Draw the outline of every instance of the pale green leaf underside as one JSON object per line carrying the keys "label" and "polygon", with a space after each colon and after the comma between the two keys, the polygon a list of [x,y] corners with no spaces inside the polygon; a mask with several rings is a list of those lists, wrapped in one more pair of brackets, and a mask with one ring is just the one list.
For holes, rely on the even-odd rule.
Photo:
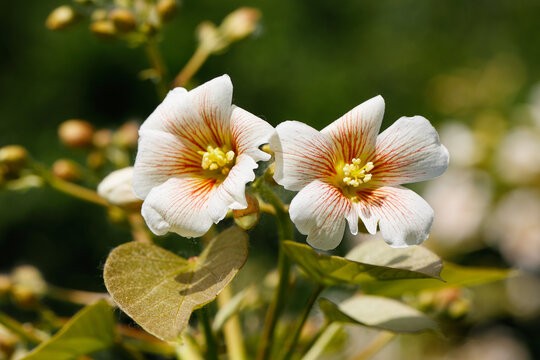
{"label": "pale green leaf underside", "polygon": [[483,268],[467,267],[461,266],[447,262],[445,262],[440,276],[446,281],[444,283],[436,280],[428,279],[390,281],[365,284],[362,288],[364,292],[372,294],[393,297],[399,297],[407,293],[413,294],[423,290],[432,290],[446,287],[455,286],[465,287],[478,285],[498,281],[506,278],[510,275],[510,270],[491,268]]}
{"label": "pale green leaf underside", "polygon": [[213,300],[233,278],[246,261],[248,253],[248,238],[245,232],[235,226],[223,232],[211,241],[199,257],[188,261],[155,245],[136,242],[124,244],[114,249],[106,261],[104,272],[105,284],[110,294],[121,309],[148,332],[166,341],[175,341],[186,326],[192,311]]}
{"label": "pale green leaf underside", "polygon": [[86,307],[77,313],[60,331],[47,341],[41,344],[21,360],[44,360],[48,359],[61,360],[66,360],[75,359],[82,355],[92,354],[91,353],[109,348],[113,345],[115,337],[115,323],[111,306],[104,300],[100,300],[94,304]]}
{"label": "pale green leaf underside", "polygon": [[284,249],[288,256],[295,262],[311,277],[316,281],[324,285],[331,286],[339,284],[363,284],[379,280],[410,279],[428,278],[439,279],[442,263],[440,259],[428,250],[419,246],[402,249],[393,249],[381,241],[366,242],[353,249],[346,258],[316,253],[310,246],[290,241],[284,241]]}
{"label": "pale green leaf underside", "polygon": [[337,305],[326,299],[319,300],[319,306],[329,320],[333,321],[349,323],[361,325],[399,333],[410,333],[431,330],[438,330],[438,326],[436,322],[421,312],[402,303],[395,300],[381,297],[364,295],[357,295]]}

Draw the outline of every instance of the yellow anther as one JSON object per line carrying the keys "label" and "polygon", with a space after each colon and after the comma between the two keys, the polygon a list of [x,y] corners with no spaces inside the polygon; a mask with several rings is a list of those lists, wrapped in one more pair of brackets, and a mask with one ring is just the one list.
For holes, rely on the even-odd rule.
{"label": "yellow anther", "polygon": [[202,151],[198,151],[199,154],[202,155],[201,165],[203,169],[208,170],[219,170],[224,175],[228,174],[235,158],[235,153],[226,146],[220,147],[213,147],[209,145],[206,152]]}
{"label": "yellow anther", "polygon": [[351,163],[344,165],[342,169],[344,175],[342,180],[345,184],[350,186],[357,187],[362,183],[366,183],[372,179],[372,175],[368,173],[374,168],[373,162],[368,162],[363,166],[361,166],[362,161],[358,158],[353,158]]}

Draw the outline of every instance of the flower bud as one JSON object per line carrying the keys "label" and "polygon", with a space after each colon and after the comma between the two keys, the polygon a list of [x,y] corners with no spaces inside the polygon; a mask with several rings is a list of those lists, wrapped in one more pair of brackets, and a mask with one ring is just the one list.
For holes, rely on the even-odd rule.
{"label": "flower bud", "polygon": [[21,146],[17,145],[8,145],[0,148],[0,164],[2,169],[2,173],[3,177],[10,178],[14,178],[18,177],[20,170],[27,164],[28,158],[28,153],[26,149]]}
{"label": "flower bud", "polygon": [[249,194],[246,194],[247,205],[247,209],[234,210],[232,211],[234,220],[237,226],[244,230],[248,231],[255,227],[258,222],[260,217],[259,204],[257,198]]}
{"label": "flower bud", "polygon": [[96,131],[93,136],[93,145],[98,148],[102,149],[107,147],[112,143],[113,135],[112,131],[108,129],[102,129]]}
{"label": "flower bud", "polygon": [[178,10],[178,2],[175,0],[159,0],[156,5],[156,8],[160,18],[164,21],[167,21],[172,19],[177,12]]}
{"label": "flower bud", "polygon": [[106,159],[104,155],[101,151],[92,151],[88,156],[86,160],[87,166],[92,169],[94,170],[98,170],[102,168],[105,165]]}
{"label": "flower bud", "polygon": [[73,148],[83,148],[87,147],[91,145],[93,136],[94,130],[91,124],[83,120],[76,119],[72,119],[66,121],[61,124],[58,130],[58,135],[62,143],[68,147]]}
{"label": "flower bud", "polygon": [[204,21],[197,27],[196,32],[197,38],[199,42],[200,46],[204,47],[210,52],[217,52],[223,50],[228,44],[223,38],[219,32],[217,28],[212,22],[208,21]]}
{"label": "flower bud", "polygon": [[36,307],[39,302],[37,294],[30,288],[26,286],[14,284],[11,290],[11,293],[14,303],[18,306],[25,309],[32,309]]}
{"label": "flower bud", "polygon": [[116,30],[120,33],[128,33],[132,31],[136,28],[136,19],[134,14],[130,10],[122,8],[116,8],[109,13],[109,18],[112,22]]}
{"label": "flower bud", "polygon": [[58,159],[53,163],[52,167],[52,171],[53,175],[64,180],[72,182],[79,181],[81,178],[81,172],[78,165],[74,162],[70,160],[66,159]]}
{"label": "flower bud", "polygon": [[90,17],[90,20],[93,22],[101,21],[102,20],[106,20],[108,16],[108,13],[106,9],[100,8],[93,11]]}
{"label": "flower bud", "polygon": [[34,266],[19,266],[12,272],[13,287],[12,285],[11,293],[16,304],[24,308],[34,308],[38,303],[39,298],[46,292],[47,286],[39,271]]}
{"label": "flower bud", "polygon": [[47,18],[45,24],[48,29],[53,30],[62,30],[67,28],[76,23],[77,19],[77,15],[72,7],[66,5],[62,5],[51,12]]}
{"label": "flower bud", "polygon": [[138,136],[139,124],[135,121],[128,121],[121,126],[114,135],[114,143],[119,146],[125,148],[135,148],[137,145],[139,134]]}
{"label": "flower bud", "polygon": [[260,11],[254,8],[242,7],[229,14],[223,21],[220,26],[220,30],[225,38],[232,42],[240,40],[246,37],[255,31],[256,28],[261,15]]}
{"label": "flower bud", "polygon": [[97,37],[102,40],[110,40],[114,38],[117,32],[115,27],[112,21],[108,20],[99,20],[94,22],[90,26],[90,31]]}
{"label": "flower bud", "polygon": [[133,176],[133,167],[129,167],[114,171],[104,178],[98,186],[98,194],[107,200],[111,204],[119,206],[138,206],[143,201],[134,195],[132,182]]}
{"label": "flower bud", "polygon": [[264,178],[267,183],[273,186],[278,186],[278,185],[274,178],[275,167],[275,163],[273,161],[267,168],[264,173]]}
{"label": "flower bud", "polygon": [[12,286],[12,282],[10,276],[2,274],[0,274],[0,298],[10,292]]}

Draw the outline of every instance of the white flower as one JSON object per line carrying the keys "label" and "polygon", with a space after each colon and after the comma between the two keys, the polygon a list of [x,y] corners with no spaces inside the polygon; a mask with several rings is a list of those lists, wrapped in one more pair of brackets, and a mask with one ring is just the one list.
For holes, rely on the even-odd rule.
{"label": "white flower", "polygon": [[313,247],[326,250],[335,248],[341,241],[347,220],[352,234],[358,233],[358,218],[362,220],[369,233],[375,234],[378,226],[385,241],[394,247],[403,247],[421,243],[427,238],[433,219],[433,211],[426,201],[412,191],[397,185],[430,179],[443,173],[448,166],[449,154],[445,147],[440,144],[437,132],[425,118],[418,116],[401,118],[377,137],[384,113],[384,99],[378,96],[356,107],[320,132],[300,122],[288,121],[280,124],[270,142],[276,158],[274,179],[288,190],[299,191],[290,206],[290,216],[300,232],[308,236],[307,241]]}
{"label": "white flower", "polygon": [[112,172],[103,179],[98,186],[97,190],[99,195],[106,199],[111,204],[120,206],[140,203],[140,199],[134,194],[132,182],[134,169],[131,166]]}
{"label": "white flower", "polygon": [[140,137],[133,182],[135,194],[144,200],[142,214],[151,230],[159,236],[171,231],[187,237],[201,236],[215,223],[224,218],[229,209],[246,209],[245,184],[255,178],[254,171],[259,160],[268,160],[270,156],[257,148],[267,142],[274,130],[269,124],[250,113],[231,104],[233,87],[229,77],[224,74],[188,92],[183,87],[171,90],[164,100],[142,125],[139,132]]}

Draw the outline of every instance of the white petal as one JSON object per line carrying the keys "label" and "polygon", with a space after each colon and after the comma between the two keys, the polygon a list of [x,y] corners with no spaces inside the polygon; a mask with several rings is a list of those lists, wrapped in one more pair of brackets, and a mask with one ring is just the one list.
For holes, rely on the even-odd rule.
{"label": "white petal", "polygon": [[201,236],[206,233],[212,224],[212,220],[207,210],[208,200],[214,187],[214,181],[200,178],[171,178],[163,184],[152,189],[145,200],[142,207],[142,214],[145,219],[148,226],[156,235],[162,235],[168,232],[175,232],[182,236],[189,237],[196,237]]}
{"label": "white petal", "polygon": [[172,177],[183,177],[192,175],[201,172],[201,156],[195,152],[192,148],[185,145],[178,136],[158,130],[142,130],[140,133],[138,151],[135,163],[135,168],[133,180],[133,186],[136,195],[143,199],[146,197],[152,188],[163,183]]}
{"label": "white petal", "polygon": [[230,144],[230,120],[232,109],[232,101],[233,85],[228,75],[223,75],[207,82],[192,90],[188,94],[203,121],[211,131],[214,142],[217,145]]}
{"label": "white petal", "polygon": [[164,100],[141,126],[140,132],[148,130],[158,130],[170,133],[179,137],[184,144],[198,150],[206,150],[207,145],[220,146],[230,143],[230,122],[232,91],[232,85],[228,76],[222,76],[206,83],[188,92],[182,88],[176,88],[170,91]]}
{"label": "white petal", "polygon": [[437,132],[427,119],[420,116],[404,117],[399,119],[391,126],[377,137],[376,156],[374,163],[375,167],[372,171],[373,178],[387,185],[394,185],[422,181],[430,179],[440,175],[447,169],[449,161],[449,154],[447,150],[440,142]]}
{"label": "white petal", "polygon": [[274,180],[289,190],[298,191],[308,184],[317,179],[323,180],[332,177],[335,173],[334,162],[335,164],[335,148],[328,138],[311,127],[305,124],[295,121],[287,121],[276,126],[276,131],[270,140],[270,146],[275,155],[275,169]]}
{"label": "white petal", "polygon": [[307,242],[314,247],[323,250],[328,250],[333,249],[338,246],[342,239],[345,227],[345,217],[351,213],[351,204],[349,200],[343,196],[340,190],[332,185],[316,180],[311,183],[301,190],[291,202],[289,211],[291,219],[302,234],[308,235]]}
{"label": "white petal", "polygon": [[238,156],[236,164],[231,169],[225,180],[218,186],[212,194],[209,200],[208,209],[211,218],[216,223],[223,219],[229,209],[246,209],[247,203],[245,193],[245,187],[247,183],[256,179],[253,170],[257,168],[257,164],[250,156],[243,154]]}
{"label": "white petal", "polygon": [[256,161],[266,161],[270,159],[270,155],[262,150],[259,150],[259,146],[268,142],[274,132],[274,128],[265,121],[250,113],[243,109],[233,105],[233,108],[231,116],[231,129],[233,142],[238,155],[242,154],[246,154],[253,158]]}
{"label": "white petal", "polygon": [[377,135],[380,129],[385,107],[384,99],[379,95],[359,105],[325,128],[321,132],[331,138],[334,143],[338,144],[344,161],[349,162],[354,158],[363,158],[369,156],[374,151]]}
{"label": "white petal", "polygon": [[401,187],[382,187],[371,191],[359,193],[359,201],[354,203],[357,208],[359,215],[369,232],[374,234],[378,223],[381,234],[385,241],[393,247],[397,248],[420,244],[427,239],[433,222],[434,214],[432,209],[424,199],[411,190]]}

